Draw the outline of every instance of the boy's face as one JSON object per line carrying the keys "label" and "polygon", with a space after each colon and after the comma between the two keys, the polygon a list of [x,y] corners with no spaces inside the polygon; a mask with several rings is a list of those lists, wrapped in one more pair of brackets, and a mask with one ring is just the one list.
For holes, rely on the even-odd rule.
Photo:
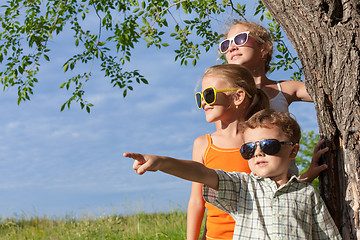
{"label": "boy's face", "polygon": [[[264,153],[260,148],[258,143],[255,152],[252,158],[248,160],[250,169],[256,176],[263,177],[268,177],[275,181],[280,185],[285,184],[288,180],[287,175],[291,160],[295,158],[298,150],[299,146],[298,144],[292,145],[288,145],[282,144],[279,152],[274,155],[269,155]],[[268,128],[263,128],[259,127],[254,129],[249,128],[245,130],[244,137],[245,143],[256,142],[260,140],[269,139],[276,139],[281,142],[291,142],[277,126],[272,125]]]}

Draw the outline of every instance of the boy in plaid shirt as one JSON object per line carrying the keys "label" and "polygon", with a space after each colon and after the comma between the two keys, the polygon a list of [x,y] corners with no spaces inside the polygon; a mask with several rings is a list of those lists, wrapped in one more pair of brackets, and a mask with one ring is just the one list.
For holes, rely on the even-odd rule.
{"label": "boy in plaid shirt", "polygon": [[244,158],[249,160],[250,174],[210,169],[198,162],[176,159],[167,157],[134,153],[125,153],[124,156],[135,159],[133,167],[138,174],[142,174],[148,171],[161,171],[187,180],[199,182],[204,184],[203,195],[205,200],[222,210],[230,214],[236,222],[233,239],[341,239],[339,232],[318,192],[309,184],[300,180],[293,175],[289,180],[288,171],[291,160],[295,158],[299,149],[299,143],[301,132],[298,123],[287,113],[282,113],[267,109],[254,114],[250,119],[243,124],[243,131],[245,144],[241,147],[241,153]]}

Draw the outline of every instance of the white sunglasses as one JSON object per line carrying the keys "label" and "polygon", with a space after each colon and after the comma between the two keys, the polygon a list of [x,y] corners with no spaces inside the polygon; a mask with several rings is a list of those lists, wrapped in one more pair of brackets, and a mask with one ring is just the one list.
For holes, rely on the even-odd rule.
{"label": "white sunglasses", "polygon": [[247,43],[249,34],[256,38],[259,42],[264,43],[266,42],[261,38],[257,36],[249,31],[245,31],[247,32],[242,32],[234,36],[234,37],[223,40],[219,45],[219,47],[220,53],[224,54],[225,53],[230,49],[231,42],[232,40],[237,47],[242,46],[246,44]]}

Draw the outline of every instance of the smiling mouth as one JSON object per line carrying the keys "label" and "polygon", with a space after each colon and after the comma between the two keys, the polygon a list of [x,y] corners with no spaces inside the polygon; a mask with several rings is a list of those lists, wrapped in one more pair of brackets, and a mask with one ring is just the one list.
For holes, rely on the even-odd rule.
{"label": "smiling mouth", "polygon": [[212,109],[212,107],[211,107],[207,105],[207,106],[204,107],[204,111],[207,111]]}
{"label": "smiling mouth", "polygon": [[235,60],[242,56],[241,54],[235,54],[231,56],[231,60]]}

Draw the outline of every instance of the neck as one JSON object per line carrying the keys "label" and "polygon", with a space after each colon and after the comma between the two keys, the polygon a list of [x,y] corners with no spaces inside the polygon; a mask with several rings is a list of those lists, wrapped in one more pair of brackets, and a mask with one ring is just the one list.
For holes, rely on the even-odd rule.
{"label": "neck", "polygon": [[219,120],[215,122],[216,129],[219,130],[224,130],[230,127],[235,126],[237,129],[240,122],[244,122],[245,120],[244,112],[246,109],[245,110],[241,107],[239,107],[239,108],[235,110],[230,118],[225,120]]}
{"label": "neck", "polygon": [[269,178],[274,181],[276,184],[278,188],[282,185],[286,184],[289,180],[288,175],[287,177],[287,172],[286,175],[282,176],[274,177]]}
{"label": "neck", "polygon": [[217,121],[216,124],[216,128],[218,132],[223,132],[221,133],[235,135],[239,132],[239,127],[238,127],[240,122],[243,122],[242,121],[238,121],[227,122],[221,121]]}
{"label": "neck", "polygon": [[271,82],[271,80],[267,78],[264,70],[254,69],[252,72],[253,78],[254,76],[254,81],[257,88],[262,89],[264,85],[270,84]]}

